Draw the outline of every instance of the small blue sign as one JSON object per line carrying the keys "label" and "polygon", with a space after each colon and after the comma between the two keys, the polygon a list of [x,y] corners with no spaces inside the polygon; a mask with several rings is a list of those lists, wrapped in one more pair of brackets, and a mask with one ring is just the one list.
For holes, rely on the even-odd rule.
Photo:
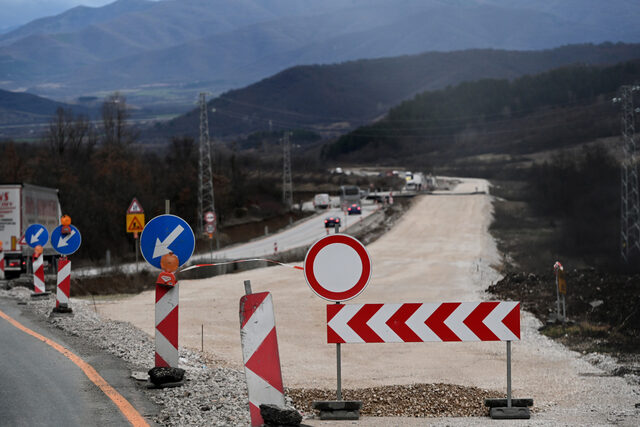
{"label": "small blue sign", "polygon": [[60,225],[54,229],[51,234],[51,243],[54,249],[55,250],[62,255],[69,255],[77,251],[81,244],[81,235],[78,229],[74,225],[69,225],[66,233],[62,233],[64,225]]}
{"label": "small blue sign", "polygon": [[186,221],[181,218],[174,215],[165,214],[156,217],[149,221],[144,228],[140,238],[140,246],[141,252],[144,258],[148,263],[157,268],[161,268],[160,264],[160,260],[163,255],[173,252],[178,258],[180,266],[184,265],[189,259],[193,253],[195,246],[195,237],[193,231]]}
{"label": "small blue sign", "polygon": [[49,234],[47,230],[43,225],[39,224],[32,224],[26,229],[24,237],[26,242],[29,247],[34,248],[39,245],[45,246],[49,238]]}

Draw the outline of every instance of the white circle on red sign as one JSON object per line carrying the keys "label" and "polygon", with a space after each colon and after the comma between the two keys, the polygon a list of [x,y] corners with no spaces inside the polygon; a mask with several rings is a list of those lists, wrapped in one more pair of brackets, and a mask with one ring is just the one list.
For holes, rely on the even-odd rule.
{"label": "white circle on red sign", "polygon": [[205,213],[205,221],[208,223],[212,223],[216,221],[215,213],[211,211],[209,211]]}
{"label": "white circle on red sign", "polygon": [[309,250],[306,255],[304,265],[304,273],[306,281],[314,293],[328,301],[341,302],[354,298],[362,292],[368,284],[371,274],[371,263],[369,255],[364,245],[356,239],[346,234],[333,234],[318,240]]}

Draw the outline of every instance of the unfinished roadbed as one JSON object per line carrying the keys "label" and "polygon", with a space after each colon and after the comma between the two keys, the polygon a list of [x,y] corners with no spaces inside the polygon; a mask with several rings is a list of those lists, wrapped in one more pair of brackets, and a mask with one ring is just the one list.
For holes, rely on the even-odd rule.
{"label": "unfinished roadbed", "polygon": [[[370,285],[353,303],[384,303],[477,301],[489,299],[484,290],[501,277],[494,268],[501,262],[496,246],[488,231],[492,210],[487,181],[482,180],[464,180],[455,190],[421,197],[395,226],[392,230],[368,246],[373,270]],[[301,271],[284,267],[272,267],[200,280],[185,280],[180,283],[180,345],[197,349],[202,345],[212,360],[229,367],[242,369],[238,313],[238,302],[244,291],[243,280],[251,280],[254,292],[270,291],[273,295],[284,385],[293,388],[335,388],[335,346],[326,344],[326,303],[310,291]],[[513,344],[513,391],[515,397],[534,398],[534,412],[531,424],[607,424],[638,425],[640,417],[636,404],[640,401],[637,391],[621,377],[611,376],[589,363],[582,356],[539,334],[540,322],[528,313],[522,312],[522,340]],[[382,386],[441,383],[476,387],[505,393],[506,344],[498,342],[468,343],[350,344],[342,346],[342,382],[345,389]],[[130,322],[150,335],[154,334],[154,292],[145,292],[133,297],[100,304],[97,309],[104,317]],[[448,419],[441,422],[468,424],[470,419]]]}

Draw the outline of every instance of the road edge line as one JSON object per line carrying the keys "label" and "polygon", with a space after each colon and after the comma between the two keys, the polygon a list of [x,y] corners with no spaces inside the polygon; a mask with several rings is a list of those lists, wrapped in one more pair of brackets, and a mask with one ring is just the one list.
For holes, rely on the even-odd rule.
{"label": "road edge line", "polygon": [[0,316],[21,331],[45,343],[66,357],[79,367],[88,378],[92,382],[106,395],[111,399],[125,417],[133,426],[137,427],[150,426],[143,416],[116,390],[89,364],[77,355],[56,342],[28,328],[0,310]]}

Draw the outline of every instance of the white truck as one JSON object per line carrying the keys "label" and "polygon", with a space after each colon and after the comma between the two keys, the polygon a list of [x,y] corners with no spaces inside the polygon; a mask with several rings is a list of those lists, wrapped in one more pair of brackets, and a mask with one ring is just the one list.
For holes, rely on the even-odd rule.
{"label": "white truck", "polygon": [[[41,224],[46,228],[50,235],[54,228],[60,224],[61,210],[57,189],[43,187],[27,184],[0,184],[0,238],[4,252],[5,264],[5,276],[9,278],[14,277],[31,270],[29,263],[30,256],[33,252],[32,248],[20,242],[27,228],[33,224]],[[46,243],[43,250],[45,266],[54,265],[54,258],[57,256],[50,243]]]}
{"label": "white truck", "polygon": [[314,196],[313,203],[315,208],[326,209],[329,207],[330,203],[330,198],[329,194],[323,193],[319,193],[321,194],[317,194]]}

